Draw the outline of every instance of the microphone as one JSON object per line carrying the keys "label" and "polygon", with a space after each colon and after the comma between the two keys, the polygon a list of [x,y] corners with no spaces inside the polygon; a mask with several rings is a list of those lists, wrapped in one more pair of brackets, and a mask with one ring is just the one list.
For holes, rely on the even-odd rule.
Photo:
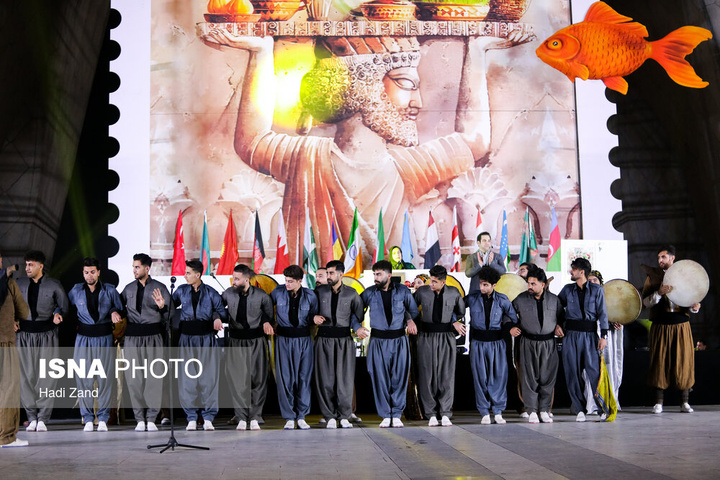
{"label": "microphone", "polygon": [[176,281],[177,280],[175,276],[171,276],[170,280],[171,284],[173,284],[174,285]]}
{"label": "microphone", "polygon": [[225,287],[219,280],[216,276],[215,273],[211,272],[210,274],[221,287],[223,289],[225,289]]}

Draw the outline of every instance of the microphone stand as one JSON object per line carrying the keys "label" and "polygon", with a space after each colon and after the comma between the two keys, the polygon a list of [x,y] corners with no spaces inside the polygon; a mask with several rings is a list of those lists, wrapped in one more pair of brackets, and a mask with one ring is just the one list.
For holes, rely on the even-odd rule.
{"label": "microphone stand", "polygon": [[[198,446],[186,444],[182,444],[177,441],[174,435],[174,399],[172,378],[170,378],[169,385],[170,393],[169,397],[170,405],[170,436],[167,443],[162,444],[148,445],[147,449],[162,448],[159,453],[163,453],[170,448],[174,451],[175,447],[180,447],[204,450],[210,450],[209,447]],[[167,320],[168,346],[172,347],[172,322],[170,305],[168,305]],[[170,280],[171,284],[170,297],[172,301],[173,292],[174,292],[176,277],[172,276]]]}

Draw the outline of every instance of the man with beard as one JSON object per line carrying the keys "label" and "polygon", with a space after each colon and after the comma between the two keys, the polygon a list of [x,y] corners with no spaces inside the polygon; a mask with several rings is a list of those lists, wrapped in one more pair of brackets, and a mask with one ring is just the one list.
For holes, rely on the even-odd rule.
{"label": "man with beard", "polygon": [[[178,378],[178,387],[180,403],[187,417],[188,422],[186,431],[197,431],[198,412],[202,409],[203,431],[215,431],[213,421],[218,412],[218,395],[219,351],[215,351],[217,344],[216,331],[222,330],[226,315],[221,296],[214,289],[203,283],[201,279],[204,266],[201,261],[194,259],[186,262],[185,284],[179,286],[172,296],[173,304],[181,308],[179,331],[178,354],[182,359],[198,359],[202,366],[202,373],[194,363],[188,365],[187,373],[184,368]],[[162,298],[155,297],[158,307],[163,308],[164,304]]]}
{"label": "man with beard", "polygon": [[[83,272],[84,282],[74,285],[68,296],[70,304],[76,307],[78,320],[78,332],[75,342],[74,360],[78,365],[82,362],[89,366],[95,359],[99,359],[105,372],[110,372],[115,359],[115,349],[113,345],[113,324],[121,322],[122,301],[114,285],[101,282],[99,278],[101,270],[99,260],[88,257],[83,260]],[[113,379],[100,376],[85,378],[78,376],[76,382],[78,391],[88,392],[93,390],[93,384],[97,382],[98,423],[97,432],[108,432],[107,421],[109,420]],[[78,399],[85,432],[92,432],[94,428],[93,397],[83,396]]]}
{"label": "man with beard", "polygon": [[[394,427],[399,428],[403,427],[401,417],[406,405],[406,393],[411,362],[408,338],[405,333],[405,326],[409,334],[417,334],[417,327],[413,320],[419,315],[417,305],[409,289],[405,286],[391,281],[392,267],[389,261],[383,260],[375,263],[372,267],[375,284],[364,291],[361,296],[365,307],[370,308],[370,324],[372,332],[367,352],[367,364],[373,387],[373,391],[377,412],[382,419],[380,428]],[[369,331],[363,327],[358,330],[359,335],[366,335]]]}
{"label": "man with beard", "polygon": [[[150,277],[149,272],[153,261],[147,254],[141,253],[133,256],[133,273],[135,280],[127,285],[120,294],[127,313],[124,347],[124,357],[134,365],[149,363],[156,358],[163,358],[165,344],[163,335],[166,330],[166,317],[171,301],[170,295],[164,284]],[[158,430],[155,421],[162,403],[163,379],[146,373],[146,375],[125,375],[135,419],[137,423],[135,431],[146,431],[153,432]]]}
{"label": "man with beard", "polygon": [[[606,346],[609,325],[603,287],[588,281],[591,270],[591,263],[586,258],[576,258],[571,263],[571,279],[573,283],[564,286],[558,296],[565,310],[565,321],[564,326],[565,338],[563,343],[562,358],[568,391],[571,401],[571,411],[577,414],[576,422],[586,421],[585,412],[587,401],[583,374],[596,389],[601,375],[600,353]],[[600,339],[597,334],[598,324],[601,332]],[[598,403],[598,410],[602,409]]]}
{"label": "man with beard", "polygon": [[279,406],[283,417],[286,421],[284,430],[293,430],[296,426],[303,430],[311,428],[304,418],[310,413],[311,399],[311,382],[313,367],[313,343],[309,329],[318,310],[317,296],[310,288],[302,287],[303,269],[297,265],[291,265],[284,269],[285,285],[280,285],[273,290],[271,297],[277,308],[276,313],[277,332],[275,357],[276,363],[276,376]]}
{"label": "man with beard", "polygon": [[[297,129],[300,137],[272,132],[276,80],[274,72],[273,37],[243,37],[223,29],[213,29],[202,39],[214,47],[219,44],[250,52],[243,83],[234,143],[237,154],[249,166],[285,184],[283,214],[287,221],[287,234],[290,257],[302,250],[302,232],[307,208],[312,224],[318,227],[317,245],[331,245],[331,212],[335,212],[341,232],[350,232],[353,211],[357,207],[362,243],[373,244],[378,226],[376,222],[381,209],[385,224],[392,226],[386,233],[391,244],[399,243],[401,219],[407,207],[439,184],[452,179],[484,159],[490,148],[490,110],[485,73],[476,67],[484,65],[486,51],[493,47],[506,47],[528,41],[532,35],[530,30],[511,29],[507,39],[479,36],[466,38],[465,57],[456,110],[456,132],[420,144],[416,121],[422,108],[419,77],[420,47],[416,37],[365,36],[349,37],[319,37],[315,48],[316,64],[303,78],[299,97],[303,108]],[[334,138],[307,136],[314,122],[336,125]],[[382,198],[374,194],[383,191]]]}
{"label": "man with beard", "polygon": [[45,275],[44,267],[46,259],[42,251],[28,251],[24,257],[26,276],[17,280],[17,284],[29,308],[30,313],[27,318],[20,320],[17,335],[17,342],[21,366],[21,398],[29,422],[26,431],[47,432],[46,422],[51,418],[53,407],[53,398],[46,396],[42,398],[38,397],[40,390],[49,391],[54,390],[58,380],[51,378],[40,378],[38,368],[40,358],[58,358],[59,339],[58,334],[58,326],[67,314],[69,307],[68,299],[60,282]]}
{"label": "man with beard", "polygon": [[660,248],[657,255],[659,268],[647,268],[647,276],[642,293],[644,307],[650,308],[650,319],[652,323],[649,336],[650,362],[648,373],[648,384],[655,389],[656,401],[652,411],[656,414],[663,413],[664,389],[673,387],[681,391],[681,412],[690,413],[694,411],[689,404],[689,392],[694,384],[694,346],[688,314],[698,312],[701,305],[697,302],[689,308],[676,306],[666,295],[672,290],[672,286],[662,284],[665,273],[674,263],[676,251],[674,245],[667,245]]}
{"label": "man with beard", "polygon": [[447,272],[444,266],[436,265],[430,269],[430,284],[419,287],[413,295],[420,308],[420,315],[417,324],[418,329],[417,354],[418,363],[417,389],[424,416],[429,419],[428,426],[452,426],[451,418],[454,395],[456,356],[456,333],[464,336],[466,332],[463,320],[465,315],[465,303],[458,289],[452,286],[446,285]]}
{"label": "man with beard", "polygon": [[529,423],[553,423],[550,413],[559,360],[554,336],[563,337],[561,325],[564,319],[564,309],[558,297],[545,289],[547,284],[547,276],[542,268],[531,266],[527,273],[528,290],[519,294],[512,303],[517,313],[519,325],[522,333],[519,339],[518,358],[522,393],[525,407],[529,413]]}
{"label": "man with beard", "polygon": [[226,357],[226,371],[234,405],[234,412],[239,420],[237,430],[245,431],[248,427],[255,431],[260,430],[259,422],[261,418],[267,391],[268,363],[268,348],[264,335],[273,335],[273,329],[271,323],[273,315],[272,298],[261,289],[250,285],[250,281],[255,275],[254,271],[246,265],[241,264],[234,267],[232,282],[232,286],[223,292],[222,299],[227,308],[229,327],[229,339],[225,349]]}
{"label": "man with beard", "polygon": [[327,269],[323,267],[319,267],[315,272],[316,276],[316,286],[324,285],[328,285],[328,280]]}
{"label": "man with beard", "polygon": [[361,298],[353,288],[342,283],[344,265],[342,261],[334,260],[327,264],[327,284],[316,287],[319,309],[313,321],[318,325],[317,336],[315,342],[315,385],[321,413],[327,424],[326,428],[335,429],[339,418],[341,428],[352,428],[350,421],[352,413],[356,358],[355,345],[350,333],[351,328],[362,338],[366,338],[367,334],[361,323],[364,316],[364,308]]}

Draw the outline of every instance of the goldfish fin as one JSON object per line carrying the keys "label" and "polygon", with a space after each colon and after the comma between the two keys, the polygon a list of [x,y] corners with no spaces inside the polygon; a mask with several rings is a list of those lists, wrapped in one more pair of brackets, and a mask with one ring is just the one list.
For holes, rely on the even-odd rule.
{"label": "goldfish fin", "polygon": [[615,24],[624,23],[632,20],[633,18],[621,15],[604,2],[599,1],[592,4],[588,10],[584,19],[587,22]]}
{"label": "goldfish fin", "polygon": [[580,63],[576,62],[567,62],[568,68],[569,66],[569,71],[566,73],[571,80],[574,80],[574,78],[579,78],[583,80],[588,80],[589,76],[589,71],[588,67]]}
{"label": "goldfish fin", "polygon": [[598,1],[592,5],[588,11],[584,20],[586,22],[610,24],[618,24],[623,30],[623,32],[629,35],[638,35],[644,38],[648,36],[648,32],[645,26],[638,22],[626,23],[632,21],[631,17],[624,16],[618,13],[613,9],[602,1]]}
{"label": "goldfish fin", "polygon": [[606,87],[612,90],[614,90],[624,95],[627,94],[628,88],[628,83],[623,77],[617,76],[615,77],[611,77],[603,78],[602,80]]}
{"label": "goldfish fin", "polygon": [[662,39],[650,43],[651,49],[650,58],[654,59],[664,68],[671,79],[680,85],[693,88],[704,88],[710,84],[702,80],[695,72],[692,66],[685,60],[685,56],[689,54],[702,42],[711,38],[713,33],[703,28],[692,26],[684,26],[672,32]]}

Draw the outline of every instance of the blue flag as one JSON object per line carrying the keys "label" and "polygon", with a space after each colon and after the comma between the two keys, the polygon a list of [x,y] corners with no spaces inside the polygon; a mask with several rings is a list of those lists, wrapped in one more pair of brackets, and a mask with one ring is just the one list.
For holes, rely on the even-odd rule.
{"label": "blue flag", "polygon": [[503,261],[507,268],[509,261],[508,229],[507,220],[505,209],[503,210],[503,219],[501,239],[500,250],[500,255],[503,259]]}
{"label": "blue flag", "polygon": [[407,210],[406,211],[404,217],[403,229],[401,246],[402,254],[402,259],[404,263],[412,263],[414,255],[411,242],[410,235],[409,218]]}

